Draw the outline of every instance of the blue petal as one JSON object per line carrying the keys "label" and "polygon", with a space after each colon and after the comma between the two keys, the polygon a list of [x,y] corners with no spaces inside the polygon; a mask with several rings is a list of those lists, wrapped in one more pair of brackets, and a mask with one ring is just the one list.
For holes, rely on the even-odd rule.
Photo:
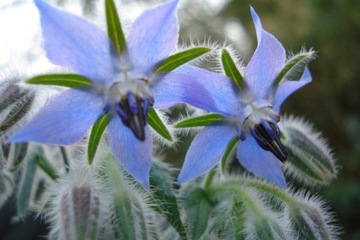
{"label": "blue petal", "polygon": [[175,50],[178,38],[178,24],[176,12],[177,8],[178,0],[172,0],[155,8],[145,11],[132,25],[127,41],[130,58],[133,65],[139,72],[146,75],[150,74],[156,64],[160,61],[166,58]]}
{"label": "blue petal", "polygon": [[110,122],[108,128],[108,137],[110,146],[114,154],[119,162],[129,174],[130,174],[138,181],[142,184],[144,188],[149,189],[149,174],[151,166],[152,150],[152,141],[149,127],[147,125],[145,128],[145,140],[141,141],[137,139],[129,128],[125,126],[119,118],[113,117]]}
{"label": "blue petal", "polygon": [[79,74],[87,77],[95,83],[102,85],[107,84],[112,78],[114,72],[112,60],[110,52],[111,41],[104,32],[95,25],[85,19],[64,11],[41,0],[34,0],[39,10],[45,48],[47,56],[53,63],[67,68]]}
{"label": "blue petal", "polygon": [[152,90],[155,100],[154,107],[157,108],[164,109],[179,103],[186,103],[198,108],[223,115],[235,115],[235,113],[241,113],[238,108],[240,105],[234,86],[231,80],[223,75],[208,71],[207,70],[189,65],[184,65],[167,74],[155,84]]}
{"label": "blue petal", "polygon": [[311,82],[312,78],[310,72],[306,67],[302,76],[299,80],[291,80],[285,81],[280,83],[276,89],[274,94],[273,107],[276,112],[279,112],[281,104],[282,104],[284,100],[294,92],[296,91],[307,84]]}
{"label": "blue petal", "polygon": [[65,145],[74,143],[80,140],[94,123],[103,113],[103,108],[104,106],[103,99],[97,95],[91,93],[75,89],[70,89],[51,99],[47,105],[29,122],[18,132],[13,135],[8,141],[11,142],[35,142],[47,144]]}
{"label": "blue petal", "polygon": [[195,137],[188,151],[182,168],[180,174],[178,178],[178,182],[183,182],[188,181],[199,176],[203,174],[212,168],[220,161],[223,156],[229,142],[232,138],[236,136],[237,132],[235,126],[223,125],[213,125],[205,127],[200,133],[198,133]]}
{"label": "blue petal", "polygon": [[244,78],[251,90],[254,95],[257,99],[267,98],[271,89],[272,84],[275,79],[281,71],[285,63],[286,58],[285,51],[283,47],[279,41],[272,35],[267,32],[263,29],[261,24],[260,19],[252,7],[251,12],[253,20],[256,30],[258,45],[254,53],[245,70]]}
{"label": "blue petal", "polygon": [[239,141],[238,146],[237,153],[237,157],[241,165],[247,169],[250,172],[259,177],[261,177],[273,182],[284,188],[287,187],[285,179],[282,171],[280,162],[271,152],[263,150],[256,142],[253,137],[249,136],[243,141]]}

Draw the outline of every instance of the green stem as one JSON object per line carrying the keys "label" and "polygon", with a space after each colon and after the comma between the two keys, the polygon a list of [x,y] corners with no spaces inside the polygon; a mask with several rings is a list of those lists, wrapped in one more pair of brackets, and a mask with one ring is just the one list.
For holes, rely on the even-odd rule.
{"label": "green stem", "polygon": [[255,188],[262,191],[266,192],[283,201],[290,205],[294,203],[294,199],[286,192],[284,190],[270,184],[265,184],[259,181],[246,179],[247,180],[241,181],[237,180],[227,181],[227,185],[219,185],[219,189],[220,188],[224,189],[225,188],[230,191],[234,191],[240,187],[241,186]]}
{"label": "green stem", "polygon": [[216,174],[216,167],[215,167],[211,169],[209,173],[208,173],[206,178],[205,180],[204,189],[209,189],[211,186],[214,178]]}
{"label": "green stem", "polygon": [[246,185],[252,187],[254,187],[270,194],[280,199],[288,204],[290,204],[294,202],[294,199],[286,192],[284,190],[270,184],[264,184],[258,181],[248,181]]}
{"label": "green stem", "polygon": [[61,153],[64,163],[66,172],[68,173],[69,171],[69,161],[64,147],[62,146],[60,146],[60,149]]}
{"label": "green stem", "polygon": [[230,187],[224,188],[224,186],[220,185],[211,188],[212,195],[213,193],[214,195],[218,193],[222,194],[224,193],[224,189],[228,191],[230,194],[234,194],[241,197],[242,200],[253,214],[257,217],[262,216],[262,214],[260,210],[257,206],[256,204],[250,196],[242,189],[238,187]]}

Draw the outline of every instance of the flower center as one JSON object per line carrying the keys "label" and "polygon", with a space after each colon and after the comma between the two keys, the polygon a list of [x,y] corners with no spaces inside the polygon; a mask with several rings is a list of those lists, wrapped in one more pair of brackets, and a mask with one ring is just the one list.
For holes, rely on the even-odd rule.
{"label": "flower center", "polygon": [[277,123],[280,119],[278,115],[274,112],[271,106],[267,106],[259,109],[254,107],[251,114],[245,119],[244,126],[250,130],[250,133],[254,138],[260,147],[267,151],[272,152],[281,162],[285,162],[288,156],[286,151],[280,139],[281,133]]}
{"label": "flower center", "polygon": [[154,102],[149,98],[144,98],[137,95],[130,91],[126,95],[122,97],[120,101],[114,104],[114,107],[116,112],[124,124],[126,126],[131,129],[134,134],[139,140],[144,141],[145,139],[145,127],[147,122],[146,117],[148,113],[149,108]]}
{"label": "flower center", "polygon": [[114,111],[118,115],[125,126],[128,127],[139,140],[144,141],[145,139],[145,127],[147,123],[147,116],[149,108],[153,105],[154,101],[152,95],[151,97],[147,79],[141,78],[136,78],[128,79],[126,74],[125,79],[121,78],[116,82],[112,85],[109,91],[109,102],[110,106]]}

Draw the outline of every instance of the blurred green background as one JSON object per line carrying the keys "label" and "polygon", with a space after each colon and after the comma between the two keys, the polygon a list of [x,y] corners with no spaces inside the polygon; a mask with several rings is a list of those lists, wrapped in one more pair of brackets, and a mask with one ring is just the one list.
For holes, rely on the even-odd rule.
{"label": "blurred green background", "polygon": [[[360,239],[360,185],[360,54],[360,0],[266,0],[241,1],[237,0],[180,0],[179,14],[181,29],[180,42],[187,43],[190,36],[193,41],[202,42],[206,41],[223,43],[225,41],[236,49],[246,62],[251,56],[256,46],[255,33],[249,10],[249,5],[253,6],[259,15],[266,30],[276,36],[286,49],[297,53],[302,47],[313,48],[317,51],[318,58],[309,65],[313,76],[313,82],[297,92],[286,101],[282,109],[283,113],[302,116],[307,120],[329,140],[329,144],[333,149],[340,169],[338,178],[328,186],[316,190],[326,201],[332,211],[343,233],[341,239]],[[178,146],[177,150],[168,150],[168,156],[173,156],[176,167],[180,167],[187,148],[180,148],[189,144],[189,137],[182,140],[183,144]],[[88,1],[82,0],[83,13],[94,19],[98,18],[97,4],[103,4],[102,1]],[[121,0],[117,2],[124,10],[128,6],[134,7],[134,1],[126,0]],[[151,6],[162,1],[143,1],[138,4],[139,8]],[[65,7],[70,3],[79,2],[73,1],[60,0],[55,2]],[[11,227],[12,232],[24,229],[25,224]],[[4,222],[4,208],[0,213]],[[126,12],[120,12],[125,16],[130,15]],[[18,2],[30,2],[28,1],[14,1]],[[1,223],[1,228],[6,226]]]}

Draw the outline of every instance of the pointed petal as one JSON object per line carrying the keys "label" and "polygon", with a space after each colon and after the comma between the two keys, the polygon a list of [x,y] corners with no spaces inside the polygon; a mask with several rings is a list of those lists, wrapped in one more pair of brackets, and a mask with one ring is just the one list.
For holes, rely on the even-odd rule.
{"label": "pointed petal", "polygon": [[147,75],[152,71],[153,71],[156,64],[170,55],[175,49],[178,37],[178,24],[176,12],[177,8],[178,0],[173,0],[154,8],[146,11],[133,23],[127,39],[128,48],[131,61],[134,67],[143,74]]}
{"label": "pointed petal", "polygon": [[104,102],[102,98],[92,93],[75,89],[70,89],[51,99],[47,105],[29,122],[18,132],[13,135],[8,141],[11,142],[35,142],[49,144],[65,145],[74,143],[80,140],[94,123],[103,113]]}
{"label": "pointed petal", "polygon": [[294,92],[296,91],[307,84],[311,82],[312,78],[310,72],[308,68],[305,68],[304,72],[302,76],[299,80],[292,80],[294,81],[289,80],[284,82],[281,82],[276,89],[274,94],[273,107],[276,112],[279,112],[281,104],[282,104],[284,100]]}
{"label": "pointed petal", "polygon": [[284,188],[286,188],[286,182],[282,171],[280,162],[271,152],[263,150],[256,142],[254,138],[249,136],[243,141],[238,141],[237,157],[241,165],[247,169],[250,172],[259,177],[264,178],[275,183]]}
{"label": "pointed petal", "polygon": [[108,128],[108,137],[110,146],[114,154],[119,162],[129,174],[130,174],[138,181],[142,184],[144,188],[149,189],[149,174],[151,165],[152,151],[152,141],[149,127],[147,125],[145,128],[145,140],[141,141],[137,139],[129,128],[125,126],[119,118],[113,117],[110,122]]}
{"label": "pointed petal", "polygon": [[95,25],[85,19],[62,10],[42,0],[35,0],[35,3],[39,10],[45,48],[47,57],[55,64],[68,68],[73,71],[88,78],[95,83],[103,85],[112,79],[113,69],[113,65],[110,52],[111,43],[105,32],[100,29]]}
{"label": "pointed petal", "polygon": [[178,182],[183,182],[188,181],[199,176],[203,174],[219,163],[219,162],[223,156],[229,142],[237,133],[236,128],[232,126],[228,125],[213,125],[204,128],[201,132],[196,135],[188,151],[182,168],[180,174],[178,178]]}
{"label": "pointed petal", "polygon": [[157,108],[164,109],[179,103],[186,103],[198,108],[223,115],[233,115],[238,112],[239,101],[235,91],[234,85],[230,79],[222,75],[189,65],[184,65],[165,75],[163,79],[159,80],[154,86],[152,90],[155,100],[154,107]]}
{"label": "pointed petal", "polygon": [[256,30],[258,45],[254,53],[245,70],[244,78],[247,83],[255,96],[258,98],[266,98],[269,93],[271,87],[273,82],[277,76],[281,71],[285,63],[286,58],[285,51],[281,43],[272,35],[265,31],[262,27],[260,19],[252,7],[251,12],[253,20]]}

